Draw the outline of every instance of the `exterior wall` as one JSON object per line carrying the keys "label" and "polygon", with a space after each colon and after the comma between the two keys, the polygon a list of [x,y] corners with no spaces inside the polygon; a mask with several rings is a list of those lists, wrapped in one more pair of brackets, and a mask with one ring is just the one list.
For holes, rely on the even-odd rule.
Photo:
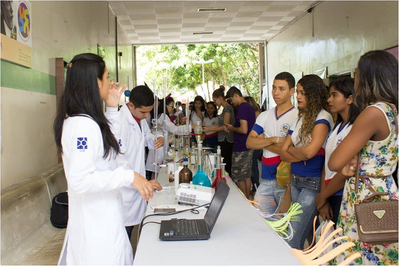
{"label": "exterior wall", "polygon": [[[317,70],[328,66],[328,74],[333,74],[355,69],[360,56],[370,50],[391,48],[398,45],[398,1],[342,1],[325,1],[314,8],[314,37],[312,37],[312,15],[308,14],[270,41],[267,46],[268,74],[268,87],[270,92],[275,75],[283,71],[288,71],[294,74],[301,72],[305,75],[313,73]],[[275,106],[271,94],[269,107]]]}
{"label": "exterior wall", "polygon": [[[112,77],[115,81],[116,56],[115,58],[115,16],[109,8],[107,2],[51,1],[31,1],[32,9],[32,69],[25,68],[6,61],[1,61],[1,93],[0,97],[1,138],[1,189],[20,182],[41,173],[58,164],[57,150],[54,141],[52,126],[56,111],[55,58],[62,58],[66,61],[71,60],[75,54],[88,52],[97,53],[97,43],[105,48],[106,53],[105,60]],[[120,76],[125,82],[127,76],[132,77],[132,48],[118,23],[118,43],[122,50],[124,55],[121,62]]]}

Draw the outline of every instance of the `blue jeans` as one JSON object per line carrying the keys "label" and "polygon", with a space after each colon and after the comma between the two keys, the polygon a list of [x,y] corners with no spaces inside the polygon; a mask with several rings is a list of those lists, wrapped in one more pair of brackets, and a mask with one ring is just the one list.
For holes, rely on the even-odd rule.
{"label": "blue jeans", "polygon": [[320,177],[308,177],[300,176],[293,174],[291,185],[291,198],[293,203],[296,202],[300,204],[302,209],[303,213],[298,215],[301,219],[298,221],[291,221],[291,224],[294,231],[293,237],[288,243],[291,247],[302,250],[304,247],[304,243],[313,226],[313,222],[314,218],[318,213],[316,206],[315,199],[320,190]]}
{"label": "blue jeans", "polygon": [[279,206],[286,190],[286,187],[280,187],[277,183],[276,179],[261,179],[260,182],[260,186],[258,187],[257,194],[259,198],[259,202],[261,206],[262,211],[266,212],[270,214],[274,214],[276,210]]}

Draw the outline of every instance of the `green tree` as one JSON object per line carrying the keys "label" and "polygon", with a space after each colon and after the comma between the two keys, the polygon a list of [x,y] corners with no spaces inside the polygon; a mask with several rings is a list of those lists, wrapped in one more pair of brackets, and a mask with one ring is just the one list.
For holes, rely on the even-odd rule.
{"label": "green tree", "polygon": [[143,76],[143,80],[159,92],[166,86],[168,92],[172,91],[176,94],[184,93],[189,90],[195,91],[203,86],[208,86],[208,84],[202,85],[202,68],[201,64],[195,64],[194,61],[209,60],[213,58],[214,62],[204,65],[204,73],[205,81],[211,81],[212,86],[209,88],[203,88],[204,95],[202,96],[211,100],[212,91],[220,85],[224,85],[226,89],[234,85],[241,89],[244,94],[252,96],[259,102],[260,96],[259,90],[258,69],[258,45],[255,43],[229,43],[225,44],[201,44],[177,45],[142,46],[138,48],[138,60],[139,76]]}

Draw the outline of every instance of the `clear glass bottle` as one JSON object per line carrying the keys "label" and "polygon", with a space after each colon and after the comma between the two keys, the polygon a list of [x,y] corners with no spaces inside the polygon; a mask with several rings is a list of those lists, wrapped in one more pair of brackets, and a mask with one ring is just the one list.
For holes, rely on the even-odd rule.
{"label": "clear glass bottle", "polygon": [[212,187],[216,189],[217,187],[218,189],[219,184],[223,178],[223,170],[221,167],[221,150],[219,145],[217,148],[217,156],[216,163],[215,178],[213,182]]}
{"label": "clear glass bottle", "polygon": [[197,144],[200,144],[198,143],[202,142],[202,134],[203,130],[201,125],[201,121],[196,121],[196,125],[194,130]]}
{"label": "clear glass bottle", "polygon": [[169,174],[169,182],[171,182],[169,183],[174,182],[174,175],[172,169]]}
{"label": "clear glass bottle", "polygon": [[209,178],[205,172],[203,171],[202,162],[202,145],[200,142],[198,145],[198,169],[194,176],[193,175],[193,180],[192,182],[194,185],[198,185],[202,186],[211,187],[211,183]]}
{"label": "clear glass bottle", "polygon": [[188,158],[186,157],[184,157],[183,165],[183,169],[179,172],[179,183],[190,183],[192,180],[192,172],[188,167]]}
{"label": "clear glass bottle", "polygon": [[194,141],[192,144],[191,158],[190,163],[192,166],[196,167],[198,166],[195,166],[197,161],[197,155],[196,148],[194,144]]}
{"label": "clear glass bottle", "polygon": [[190,138],[189,136],[188,136],[184,136],[184,138],[183,138],[185,143],[184,150],[184,154],[183,152],[184,157],[187,156],[188,160],[188,164],[192,163],[191,162],[190,144],[189,142]]}

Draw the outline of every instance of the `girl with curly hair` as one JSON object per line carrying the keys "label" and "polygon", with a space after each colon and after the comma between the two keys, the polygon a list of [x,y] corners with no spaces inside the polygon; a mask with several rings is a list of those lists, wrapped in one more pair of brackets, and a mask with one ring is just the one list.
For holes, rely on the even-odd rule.
{"label": "girl with curly hair", "polygon": [[286,138],[280,156],[283,161],[291,162],[292,181],[291,182],[291,196],[292,202],[298,202],[301,206],[303,213],[299,215],[300,220],[291,222],[294,232],[294,236],[289,242],[290,246],[297,249],[303,249],[305,240],[312,228],[312,223],[314,218],[318,213],[316,208],[315,199],[320,190],[320,180],[325,158],[325,145],[327,137],[333,126],[333,121],[332,117],[328,111],[328,91],[322,79],[316,75],[307,75],[298,81],[297,86],[298,118],[290,128],[288,134],[290,138]]}

